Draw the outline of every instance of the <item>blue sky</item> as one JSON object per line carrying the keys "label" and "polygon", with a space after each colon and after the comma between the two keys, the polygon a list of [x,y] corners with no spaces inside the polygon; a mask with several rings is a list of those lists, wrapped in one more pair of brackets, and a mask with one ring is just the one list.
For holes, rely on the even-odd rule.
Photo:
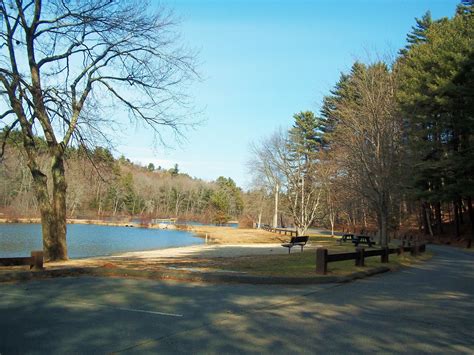
{"label": "blue sky", "polygon": [[[169,0],[161,3],[171,8],[180,19],[180,30],[185,44],[199,51],[199,70],[204,80],[193,84],[191,91],[196,106],[202,113],[199,118],[205,121],[194,130],[185,132],[188,140],[171,148],[155,146],[149,130],[134,126],[120,140],[117,150],[135,162],[171,168],[177,162],[181,171],[206,180],[213,180],[220,176],[232,177],[241,187],[248,187],[250,179],[245,163],[251,159],[249,145],[269,135],[280,127],[290,127],[294,113],[305,110],[319,111],[321,101],[337,81],[341,72],[347,71],[355,60],[365,61],[396,54],[397,50],[405,45],[405,38],[418,17],[430,10],[434,18],[453,15],[458,0],[354,0],[350,1],[308,0]],[[168,142],[173,145],[173,139],[170,135]]]}

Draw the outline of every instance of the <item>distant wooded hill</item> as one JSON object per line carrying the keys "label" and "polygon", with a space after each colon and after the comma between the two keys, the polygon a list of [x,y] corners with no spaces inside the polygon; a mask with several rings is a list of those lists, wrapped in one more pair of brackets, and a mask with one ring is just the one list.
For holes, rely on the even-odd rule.
{"label": "distant wooded hill", "polygon": [[[242,192],[231,178],[219,177],[216,181],[210,182],[195,178],[179,171],[178,165],[168,170],[149,164],[145,167],[133,163],[124,157],[115,159],[108,149],[100,147],[91,150],[73,147],[67,148],[66,173],[68,186],[67,215],[72,218],[98,218],[132,216],[144,218],[157,218],[178,217],[184,219],[220,223],[239,218],[243,208]],[[19,134],[11,132],[6,144],[4,157],[0,167],[0,209],[3,214],[10,217],[37,216],[39,211],[32,186],[33,182],[26,159],[18,148],[21,139]],[[37,149],[42,166],[48,166],[50,162],[45,152],[46,144],[41,138],[37,138]]]}

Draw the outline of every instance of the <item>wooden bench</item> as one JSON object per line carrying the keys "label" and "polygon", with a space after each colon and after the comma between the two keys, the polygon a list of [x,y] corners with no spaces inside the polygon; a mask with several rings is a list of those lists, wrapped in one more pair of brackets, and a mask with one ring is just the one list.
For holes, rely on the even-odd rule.
{"label": "wooden bench", "polygon": [[280,244],[284,247],[288,248],[288,252],[290,255],[291,249],[292,247],[296,245],[300,246],[301,248],[301,253],[303,250],[303,248],[307,243],[309,239],[309,237],[307,236],[295,236],[297,237],[292,237],[289,243]]}
{"label": "wooden bench", "polygon": [[4,258],[0,258],[0,266],[10,266],[29,265],[31,269],[43,269],[43,251],[32,251],[30,257],[22,257]]}

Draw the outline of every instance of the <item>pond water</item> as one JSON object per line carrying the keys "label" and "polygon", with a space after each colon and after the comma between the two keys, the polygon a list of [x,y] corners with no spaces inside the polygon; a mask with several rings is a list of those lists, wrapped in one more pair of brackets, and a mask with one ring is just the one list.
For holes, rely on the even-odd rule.
{"label": "pond water", "polygon": [[[91,225],[71,224],[68,228],[67,240],[68,244],[68,253],[70,258],[80,258],[111,255],[125,252],[149,250],[191,245],[204,243],[201,238],[195,237],[192,233],[184,231],[137,228]],[[41,228],[40,224],[0,224],[0,257],[9,257],[28,256],[32,250],[42,250]]]}

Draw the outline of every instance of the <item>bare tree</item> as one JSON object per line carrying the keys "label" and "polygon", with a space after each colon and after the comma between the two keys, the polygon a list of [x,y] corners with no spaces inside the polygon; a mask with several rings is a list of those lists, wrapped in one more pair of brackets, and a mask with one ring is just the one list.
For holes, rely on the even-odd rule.
{"label": "bare tree", "polygon": [[400,169],[403,149],[403,133],[402,118],[398,112],[395,98],[396,80],[396,75],[389,70],[385,64],[379,63],[369,66],[357,63],[346,84],[350,94],[339,95],[331,115],[337,122],[333,138],[333,148],[337,147],[337,154],[334,154],[339,165],[339,174],[345,176],[351,187],[362,197],[367,200],[375,213],[378,225],[380,241],[383,246],[388,244],[388,229],[395,198],[400,189]]}
{"label": "bare tree", "polygon": [[275,148],[277,148],[274,144],[274,138],[270,136],[270,138],[262,141],[260,145],[253,145],[252,147],[253,159],[248,164],[250,172],[254,179],[254,185],[258,188],[264,188],[272,192],[274,196],[274,210],[272,224],[274,228],[278,228],[279,197],[283,178],[282,174],[274,158],[276,154]]}
{"label": "bare tree", "polygon": [[331,228],[331,236],[334,236],[336,218],[340,209],[340,204],[338,201],[338,191],[341,187],[336,185],[337,179],[337,167],[334,163],[330,153],[326,153],[320,159],[318,175],[324,190],[324,207],[327,211],[327,215]]}
{"label": "bare tree", "polygon": [[257,228],[261,228],[263,221],[269,221],[273,215],[271,210],[273,206],[272,206],[271,202],[272,196],[268,195],[267,191],[263,188],[259,188],[257,184],[253,189],[243,194],[244,204],[243,216],[248,220],[246,221],[252,221]]}
{"label": "bare tree", "polygon": [[288,209],[293,219],[299,235],[304,235],[308,229],[318,216],[323,189],[321,184],[317,181],[317,161],[305,159],[306,152],[292,149],[292,143],[289,133],[280,130],[264,142],[261,152],[265,152],[257,157],[260,161],[261,166],[266,166],[271,167],[272,174],[277,175],[279,184],[283,197],[287,203]]}
{"label": "bare tree", "polygon": [[322,184],[318,180],[318,161],[311,159],[307,159],[307,153],[302,151],[292,149],[292,142],[287,132],[286,134],[275,137],[275,145],[279,147],[277,151],[277,163],[284,177],[284,188],[285,196],[288,201],[288,207],[293,219],[299,235],[305,235],[308,229],[315,221],[320,211],[323,188]]}
{"label": "bare tree", "polygon": [[[64,156],[66,147],[74,141],[85,143],[96,137],[105,136],[102,123],[113,123],[113,116],[104,110],[112,105],[120,105],[129,117],[147,123],[161,139],[162,128],[169,127],[177,134],[186,122],[181,115],[172,113],[173,107],[186,105],[186,97],[181,94],[184,85],[194,77],[193,56],[178,46],[172,19],[164,9],[154,10],[142,2],[102,0],[67,1],[63,0],[0,0],[0,94],[4,108],[0,118],[7,133],[19,126],[22,134],[24,151],[33,180],[33,186],[41,213],[44,252],[47,260],[67,259],[66,230],[66,186]],[[50,167],[51,189],[48,189],[48,174],[39,167],[35,138],[37,134],[44,136],[51,161]]]}

